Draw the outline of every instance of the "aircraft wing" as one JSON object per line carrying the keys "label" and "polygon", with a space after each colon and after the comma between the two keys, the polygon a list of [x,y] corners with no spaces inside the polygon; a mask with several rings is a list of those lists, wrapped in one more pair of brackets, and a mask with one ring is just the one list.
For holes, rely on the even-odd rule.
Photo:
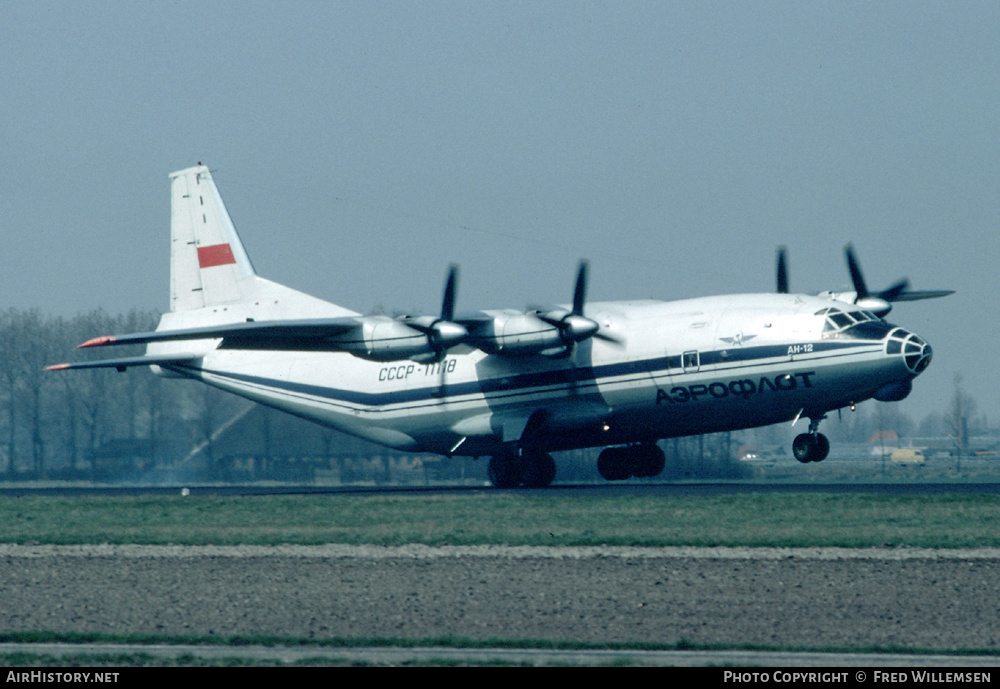
{"label": "aircraft wing", "polygon": [[346,317],[342,318],[269,321],[252,321],[215,325],[203,327],[98,337],[81,344],[80,348],[116,345],[128,345],[190,340],[223,339],[220,348],[235,349],[298,350],[337,350],[342,348],[337,343],[327,342],[329,338],[359,330],[363,323],[358,319]]}

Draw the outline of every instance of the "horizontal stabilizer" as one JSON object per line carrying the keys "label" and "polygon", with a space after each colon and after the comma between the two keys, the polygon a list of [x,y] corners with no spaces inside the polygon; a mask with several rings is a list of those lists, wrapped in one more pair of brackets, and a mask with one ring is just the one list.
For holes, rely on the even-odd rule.
{"label": "horizontal stabilizer", "polygon": [[174,354],[170,355],[150,355],[104,360],[57,364],[45,367],[44,371],[75,370],[80,369],[113,368],[123,371],[130,367],[143,366],[168,366],[188,363],[200,357],[196,354]]}

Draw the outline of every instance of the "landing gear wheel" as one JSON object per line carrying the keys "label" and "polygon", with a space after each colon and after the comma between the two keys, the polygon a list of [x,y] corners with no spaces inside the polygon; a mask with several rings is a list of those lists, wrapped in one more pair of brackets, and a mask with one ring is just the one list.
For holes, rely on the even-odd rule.
{"label": "landing gear wheel", "polygon": [[494,487],[504,489],[515,488],[521,483],[521,468],[515,458],[507,454],[493,456],[489,461],[487,469],[488,476],[490,481]]}
{"label": "landing gear wheel", "polygon": [[808,463],[812,461],[811,457],[814,451],[816,443],[813,435],[807,433],[798,435],[794,440],[792,445],[793,455],[800,463]]}
{"label": "landing gear wheel", "polygon": [[827,457],[830,449],[830,444],[828,439],[822,434],[805,433],[798,436],[794,439],[792,448],[794,457],[802,463],[817,462],[821,461]]}
{"label": "landing gear wheel", "polygon": [[642,478],[649,478],[657,476],[661,473],[665,467],[665,457],[663,452],[656,444],[640,445],[633,449],[633,467],[632,472],[634,476]]}
{"label": "landing gear wheel", "polygon": [[600,453],[597,462],[598,471],[605,480],[614,481],[627,479],[631,474],[631,463],[626,455],[625,448],[607,448]]}
{"label": "landing gear wheel", "polygon": [[543,453],[524,456],[522,460],[524,467],[523,483],[525,487],[532,488],[541,488],[548,487],[554,479],[556,474],[556,465],[550,454]]}
{"label": "landing gear wheel", "polygon": [[642,444],[632,446],[607,448],[600,453],[597,462],[598,471],[603,478],[610,481],[624,480],[630,477],[647,478],[659,475],[665,467],[665,458],[661,449],[656,444]]}
{"label": "landing gear wheel", "polygon": [[822,434],[816,434],[816,455],[812,461],[817,462],[821,461],[828,456],[830,449],[830,443],[827,437]]}

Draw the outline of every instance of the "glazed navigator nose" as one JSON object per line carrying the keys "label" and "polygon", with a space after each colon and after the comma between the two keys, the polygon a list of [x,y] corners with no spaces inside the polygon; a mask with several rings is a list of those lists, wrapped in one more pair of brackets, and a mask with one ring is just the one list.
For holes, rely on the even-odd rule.
{"label": "glazed navigator nose", "polygon": [[901,328],[897,328],[890,333],[886,343],[886,355],[901,355],[908,370],[916,376],[925,370],[931,361],[933,352],[931,346],[924,340],[915,334]]}

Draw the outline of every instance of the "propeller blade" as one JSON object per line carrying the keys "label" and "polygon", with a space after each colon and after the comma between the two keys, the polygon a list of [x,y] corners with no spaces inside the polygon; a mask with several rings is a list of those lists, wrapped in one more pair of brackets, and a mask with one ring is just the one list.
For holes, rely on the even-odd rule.
{"label": "propeller blade", "polygon": [[609,334],[602,331],[599,331],[592,336],[595,338],[619,346],[625,346],[625,339],[618,335]]}
{"label": "propeller blade", "polygon": [[885,290],[878,292],[877,296],[889,302],[891,302],[899,300],[901,296],[907,292],[909,285],[908,279],[904,278]]}
{"label": "propeller blade", "polygon": [[789,291],[789,286],[786,255],[786,247],[783,246],[778,248],[777,257],[777,293],[787,294]]}
{"label": "propeller blade", "polygon": [[[458,268],[456,264],[450,264],[444,292],[441,314],[441,320],[436,324],[438,328],[437,335],[440,341],[444,339],[442,328],[448,326],[447,330],[452,330],[456,343],[464,339],[468,334],[468,330],[459,324],[453,323],[454,311],[457,295],[457,280]],[[444,359],[447,352],[447,345],[442,346],[437,358],[440,369],[439,385],[433,396],[446,399],[446,377],[447,367],[444,363]]]}
{"label": "propeller blade", "polygon": [[446,396],[446,378],[447,366],[443,363],[443,355],[438,363],[440,370],[440,375],[437,389],[432,394],[432,396],[444,399]]}
{"label": "propeller blade", "polygon": [[938,298],[954,294],[956,290],[926,290],[924,291],[906,291],[894,298],[895,301],[913,301],[934,298]]}
{"label": "propeller blade", "polygon": [[448,321],[452,321],[454,316],[454,310],[456,298],[457,266],[453,263],[450,267],[446,283],[443,300],[441,315],[442,320]]}
{"label": "propeller blade", "polygon": [[863,299],[868,297],[869,295],[860,267],[858,263],[851,244],[845,245],[845,253],[854,289],[857,295],[857,299]]}
{"label": "propeller blade", "polygon": [[577,278],[574,293],[572,314],[579,315],[583,314],[586,293],[588,264],[586,260],[581,260],[579,266]]}

